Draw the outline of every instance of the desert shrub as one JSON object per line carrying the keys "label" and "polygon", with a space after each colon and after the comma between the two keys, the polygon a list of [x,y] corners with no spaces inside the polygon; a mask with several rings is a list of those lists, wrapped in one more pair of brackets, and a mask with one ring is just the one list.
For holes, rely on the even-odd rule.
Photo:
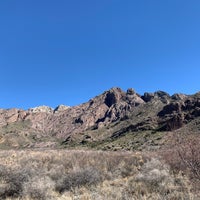
{"label": "desert shrub", "polygon": [[193,181],[197,183],[195,185],[200,185],[198,182],[200,182],[200,147],[199,149],[200,143],[200,139],[198,135],[194,135],[188,134],[189,135],[182,134],[184,135],[175,135],[172,143],[170,147],[170,150],[167,150],[161,154],[163,158],[175,173],[181,172],[187,175],[191,178],[192,182]]}
{"label": "desert shrub", "polygon": [[191,176],[191,177],[196,179],[200,181],[200,147],[199,149],[200,143],[200,139],[192,137],[188,140],[183,142],[180,146],[178,146],[177,152],[180,160],[183,166],[188,169]]}
{"label": "desert shrub", "polygon": [[148,161],[144,164],[140,170],[140,171],[135,177],[129,179],[128,183],[126,188],[124,188],[124,196],[125,196],[129,199],[148,199],[157,200],[161,199],[172,200],[170,199],[176,200],[183,199],[181,200],[194,199],[195,197],[191,192],[191,188],[189,180],[184,176],[181,174],[172,174],[169,166],[165,164],[163,160],[159,160],[156,158],[152,158],[152,159]]}
{"label": "desert shrub", "polygon": [[23,200],[32,199],[44,200],[57,199],[106,199],[117,200],[122,199],[126,200],[135,199],[150,199],[154,200],[163,199],[169,200],[188,199],[192,199],[189,183],[187,178],[180,173],[176,176],[162,160],[154,153],[144,152],[146,153],[119,152],[85,151],[47,150],[49,151],[22,151],[10,152],[10,157],[8,152],[1,152],[0,156],[1,160],[4,165],[0,165],[0,199],[19,199]]}
{"label": "desert shrub", "polygon": [[42,177],[37,177],[37,176],[35,177],[25,184],[24,185],[23,192],[23,196],[29,198],[27,199],[41,200],[52,199],[51,195],[50,194],[51,192],[54,188],[54,183],[50,178],[46,176]]}
{"label": "desert shrub", "polygon": [[152,158],[151,160],[145,163],[141,169],[140,173],[136,176],[136,181],[141,183],[146,186],[147,190],[150,192],[165,192],[168,188],[167,186],[172,183],[173,183],[173,179],[171,177],[168,166],[165,165],[160,161],[158,159]]}
{"label": "desert shrub", "polygon": [[84,169],[81,169],[70,173],[66,175],[57,183],[56,187],[56,191],[60,192],[61,193],[65,191],[70,190],[76,187],[87,186],[89,186],[97,184],[101,180],[101,176],[99,172],[99,171],[94,168],[88,168]]}
{"label": "desert shrub", "polygon": [[101,173],[104,177],[105,179],[110,180],[122,177],[124,178],[129,176],[133,176],[136,172],[138,167],[139,169],[143,164],[143,159],[141,154],[134,154],[130,152],[104,152],[97,155],[93,155],[95,156],[94,158],[95,162],[93,166],[98,168]]}
{"label": "desert shrub", "polygon": [[15,169],[7,168],[3,166],[1,166],[0,169],[0,176],[2,184],[0,190],[0,196],[3,200],[4,199],[7,197],[20,197],[22,194],[23,188],[23,184],[29,180],[30,175],[29,171],[21,169]]}

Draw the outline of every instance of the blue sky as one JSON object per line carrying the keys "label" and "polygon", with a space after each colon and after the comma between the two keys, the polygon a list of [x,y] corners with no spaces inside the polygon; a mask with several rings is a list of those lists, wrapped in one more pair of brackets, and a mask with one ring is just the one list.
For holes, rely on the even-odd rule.
{"label": "blue sky", "polygon": [[152,92],[158,90],[164,90],[171,94],[178,92],[191,94],[200,90],[199,76],[200,72],[200,0],[168,0],[164,1],[158,0],[83,0],[0,0],[0,89],[1,93],[0,108],[7,108],[16,107],[25,109],[40,105],[48,105],[54,107],[59,104],[74,105],[82,103],[112,87],[118,86],[125,90],[130,87],[134,88],[138,93],[142,94],[146,91]]}

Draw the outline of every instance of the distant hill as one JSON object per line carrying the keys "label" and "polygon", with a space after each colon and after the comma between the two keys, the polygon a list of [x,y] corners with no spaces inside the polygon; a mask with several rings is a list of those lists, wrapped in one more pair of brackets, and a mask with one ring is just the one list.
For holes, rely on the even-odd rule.
{"label": "distant hill", "polygon": [[153,93],[144,93],[144,95],[139,95],[131,88],[125,92],[119,88],[112,88],[102,94],[91,99],[87,102],[77,106],[72,107],[61,105],[54,109],[47,106],[41,106],[24,110],[15,108],[11,109],[0,109],[0,148],[72,148],[83,148],[92,148],[110,150],[114,150],[123,149],[127,150],[142,149],[155,149],[160,147],[165,141],[169,133],[176,131],[188,131],[198,132],[200,129],[200,92],[193,95],[175,94],[171,96],[167,93],[162,91],[158,91]]}

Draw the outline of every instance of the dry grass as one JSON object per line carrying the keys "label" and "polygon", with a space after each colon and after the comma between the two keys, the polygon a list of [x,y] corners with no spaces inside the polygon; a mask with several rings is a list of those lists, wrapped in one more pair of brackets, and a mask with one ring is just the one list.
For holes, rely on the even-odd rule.
{"label": "dry grass", "polygon": [[0,151],[0,199],[16,199],[27,200],[31,199],[44,200],[58,199],[65,200],[75,199],[86,200],[100,200],[107,199],[111,200],[150,199],[195,199],[191,192],[190,184],[187,178],[179,174],[171,174],[169,167],[157,159],[152,159],[148,156],[141,153],[125,152],[113,152],[91,151],[48,150],[44,151],[24,150],[17,151],[11,150],[6,151]]}
{"label": "dry grass", "polygon": [[199,193],[200,189],[200,150],[199,145],[200,147],[200,141],[199,134],[181,133],[183,134],[172,134],[173,140],[171,138],[171,142],[165,146],[163,151],[160,154],[163,159],[170,167],[171,173],[181,173],[185,176],[189,178],[191,183],[192,183],[192,189],[193,193]]}

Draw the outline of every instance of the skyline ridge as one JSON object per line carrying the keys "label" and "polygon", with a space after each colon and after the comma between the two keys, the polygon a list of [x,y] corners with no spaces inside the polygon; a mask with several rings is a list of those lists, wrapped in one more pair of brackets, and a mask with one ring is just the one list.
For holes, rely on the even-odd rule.
{"label": "skyline ridge", "polygon": [[112,90],[119,89],[123,91],[123,92],[127,92],[129,89],[133,89],[134,92],[140,96],[144,96],[145,92],[146,93],[154,94],[158,92],[163,92],[170,96],[171,97],[176,94],[182,94],[187,96],[191,96],[196,94],[200,92],[200,90],[196,91],[195,93],[189,94],[184,93],[180,92],[171,93],[171,94],[166,91],[161,90],[157,90],[153,92],[150,92],[146,91],[142,94],[137,92],[134,88],[130,87],[125,90],[119,87],[111,87],[111,88],[102,92],[101,93],[94,96],[85,101],[75,105],[69,105],[65,103],[61,103],[56,105],[57,106],[51,106],[47,104],[40,104],[30,107],[26,108],[18,107],[12,107],[6,108],[0,107],[0,109],[11,109],[15,108],[24,110],[28,110],[40,107],[47,107],[53,110],[55,110],[60,106],[73,107],[78,106],[85,103],[89,102],[90,100],[102,95],[107,92]]}

